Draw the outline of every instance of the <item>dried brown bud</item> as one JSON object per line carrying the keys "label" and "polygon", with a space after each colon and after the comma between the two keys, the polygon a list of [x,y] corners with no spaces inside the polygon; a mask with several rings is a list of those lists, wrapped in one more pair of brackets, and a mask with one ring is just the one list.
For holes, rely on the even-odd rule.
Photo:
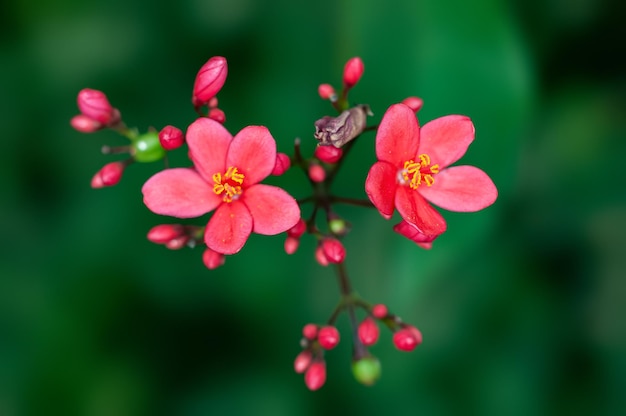
{"label": "dried brown bud", "polygon": [[318,120],[314,123],[316,128],[315,137],[321,145],[331,145],[339,149],[362,133],[366,126],[366,117],[372,114],[368,105],[358,105],[354,107],[344,111],[337,117],[326,116]]}

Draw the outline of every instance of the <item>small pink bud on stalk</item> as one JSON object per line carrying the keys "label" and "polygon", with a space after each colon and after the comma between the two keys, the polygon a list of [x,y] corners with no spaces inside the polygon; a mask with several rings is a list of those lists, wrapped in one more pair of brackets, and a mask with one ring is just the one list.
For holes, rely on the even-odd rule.
{"label": "small pink bud on stalk", "polygon": [[375,344],[378,340],[380,332],[378,327],[375,321],[370,317],[366,317],[360,324],[358,328],[358,336],[362,343],[366,346],[371,346]]}
{"label": "small pink bud on stalk", "polygon": [[304,233],[306,230],[306,222],[301,217],[298,222],[292,228],[287,231],[288,236],[296,238],[300,238]]}
{"label": "small pink bud on stalk", "polygon": [[160,224],[150,229],[147,235],[147,239],[152,242],[158,244],[164,244],[174,239],[179,237],[184,234],[184,229],[181,225],[177,224]]}
{"label": "small pink bud on stalk", "polygon": [[387,317],[388,315],[388,308],[383,304],[377,304],[372,307],[372,314],[375,318],[379,319],[383,319]]}
{"label": "small pink bud on stalk", "polygon": [[333,326],[325,326],[319,329],[317,338],[319,343],[321,347],[327,350],[330,350],[336,347],[340,340],[340,336],[338,330]]}
{"label": "small pink bud on stalk", "polygon": [[325,384],[326,378],[326,366],[324,361],[316,361],[311,363],[306,371],[305,376],[305,384],[308,389],[312,391],[315,391],[319,389]]}
{"label": "small pink bud on stalk", "polygon": [[78,94],[77,99],[78,107],[81,113],[87,117],[106,125],[114,124],[119,121],[119,111],[112,107],[104,93],[100,91],[86,88],[81,90]]}
{"label": "small pink bud on stalk", "polygon": [[398,350],[403,351],[410,352],[422,342],[422,335],[420,331],[416,328],[411,326],[407,326],[394,333],[393,338],[393,342],[395,346]]}
{"label": "small pink bud on stalk", "polygon": [[168,125],[161,130],[158,135],[159,141],[162,147],[166,150],[173,150],[178,148],[184,144],[184,136],[182,131],[176,127]]}
{"label": "small pink bud on stalk", "polygon": [[291,165],[291,161],[288,155],[284,153],[276,153],[276,160],[275,165],[271,173],[271,174],[275,176],[279,176],[285,173],[289,169]]}
{"label": "small pink bud on stalk", "polygon": [[166,248],[170,249],[171,250],[179,250],[186,246],[190,239],[190,237],[186,235],[182,235],[173,239],[172,239],[164,244]]}
{"label": "small pink bud on stalk", "polygon": [[327,266],[330,264],[327,258],[321,245],[318,245],[314,253],[316,261],[321,265],[323,266]]}
{"label": "small pink bud on stalk", "polygon": [[336,93],[332,85],[326,83],[324,84],[320,84],[318,88],[318,93],[321,98],[325,100],[337,101],[336,100],[337,98]]}
{"label": "small pink bud on stalk", "polygon": [[354,57],[347,61],[344,67],[343,82],[345,90],[347,90],[351,88],[358,83],[364,71],[364,65],[360,57]]}
{"label": "small pink bud on stalk", "polygon": [[337,148],[331,145],[318,145],[314,152],[314,156],[321,161],[325,163],[331,164],[336,163],[341,159],[343,152],[342,148]]}
{"label": "small pink bud on stalk", "polygon": [[195,108],[199,108],[207,103],[220,91],[224,84],[226,79],[228,70],[227,66],[227,62],[224,57],[216,56],[209,59],[200,69],[195,80],[193,89],[192,102]]}
{"label": "small pink bud on stalk", "polygon": [[82,114],[80,114],[73,117],[70,122],[71,126],[76,130],[82,133],[92,133],[101,129],[105,126],[96,120],[93,119]]}
{"label": "small pink bud on stalk", "polygon": [[334,238],[326,238],[322,241],[321,245],[324,255],[329,263],[338,264],[343,262],[346,255],[346,251],[342,243],[338,240]]}
{"label": "small pink bud on stalk", "polygon": [[121,180],[125,167],[125,163],[117,161],[119,162],[112,162],[105,165],[100,169],[92,179],[91,184],[92,188],[100,188],[104,187],[113,186],[117,184]]}
{"label": "small pink bud on stalk", "polygon": [[286,254],[290,255],[295,253],[299,247],[300,241],[298,238],[287,236],[284,243],[284,249],[286,253]]}
{"label": "small pink bud on stalk", "polygon": [[402,99],[402,103],[408,106],[412,110],[417,113],[422,107],[423,105],[423,101],[420,97],[408,97],[403,100]]}
{"label": "small pink bud on stalk", "polygon": [[294,361],[294,369],[296,373],[300,374],[305,372],[308,368],[311,363],[312,359],[312,352],[309,350],[305,350],[298,354],[298,355]]}
{"label": "small pink bud on stalk", "polygon": [[203,262],[208,269],[211,270],[215,269],[219,267],[225,263],[225,258],[224,254],[219,253],[207,248],[204,252],[202,258]]}
{"label": "small pink bud on stalk", "polygon": [[218,108],[211,108],[208,114],[208,118],[212,119],[222,124],[225,123],[226,119],[225,113],[220,109]]}
{"label": "small pink bud on stalk", "polygon": [[314,340],[318,335],[318,326],[315,324],[309,323],[304,326],[302,330],[302,333],[305,338],[309,340]]}
{"label": "small pink bud on stalk", "polygon": [[309,177],[313,182],[318,183],[322,182],[324,181],[326,177],[326,173],[323,167],[316,163],[312,163],[309,167],[308,172]]}

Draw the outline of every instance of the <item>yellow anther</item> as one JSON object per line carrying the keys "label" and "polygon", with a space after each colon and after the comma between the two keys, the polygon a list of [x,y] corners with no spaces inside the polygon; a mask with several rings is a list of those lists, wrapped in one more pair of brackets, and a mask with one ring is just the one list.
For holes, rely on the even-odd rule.
{"label": "yellow anther", "polygon": [[435,180],[433,175],[439,172],[439,168],[438,164],[431,165],[431,158],[426,154],[419,154],[419,162],[415,162],[413,159],[404,162],[403,168],[401,172],[401,178],[405,181],[399,180],[404,184],[408,183],[409,187],[412,189],[417,189],[423,182],[428,186],[432,186]]}
{"label": "yellow anther", "polygon": [[245,176],[238,171],[236,167],[230,166],[224,174],[216,173],[212,176],[214,183],[213,192],[218,195],[224,194],[223,199],[224,202],[230,202],[238,195],[242,194],[242,186]]}

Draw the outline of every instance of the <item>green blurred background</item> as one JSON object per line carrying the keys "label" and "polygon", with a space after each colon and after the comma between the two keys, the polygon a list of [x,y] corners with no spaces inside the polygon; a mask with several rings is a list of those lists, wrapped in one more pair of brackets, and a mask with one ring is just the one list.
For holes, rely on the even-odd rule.
{"label": "green blurred background", "polygon": [[[77,1],[13,0],[0,5],[0,103],[2,142],[0,157],[0,415],[309,415],[326,414],[521,415],[626,414],[626,233],[625,114],[624,15],[617,0],[444,1],[430,0],[293,2],[285,0]],[[282,151],[290,153],[294,137],[302,137],[307,154],[314,148],[313,121],[333,111],[315,92],[322,81],[339,86],[344,62],[353,55],[363,57],[366,73],[352,94],[353,101],[371,104],[377,123],[388,105],[413,94],[425,99],[421,123],[446,114],[464,114],[473,118],[478,136],[462,162],[482,167],[493,178],[501,193],[495,205],[477,214],[444,213],[450,227],[430,251],[421,250],[391,231],[391,225],[372,210],[338,208],[355,227],[346,239],[348,268],[358,292],[373,302],[382,302],[423,331],[425,342],[411,354],[396,352],[386,331],[372,351],[383,363],[383,376],[374,388],[361,386],[351,378],[349,337],[327,356],[328,384],[311,394],[292,368],[303,323],[325,321],[339,295],[333,272],[314,263],[313,242],[305,238],[299,252],[289,257],[282,252],[283,237],[251,237],[244,250],[216,271],[208,271],[201,262],[201,249],[171,252],[144,239],[149,227],[169,220],[150,213],[141,202],[140,186],[160,165],[133,165],[117,187],[93,191],[88,185],[94,172],[116,157],[101,155],[100,146],[126,143],[110,131],[85,136],[70,129],[77,91],[85,87],[104,90],[129,125],[144,129],[172,124],[185,128],[195,117],[189,100],[196,71],[212,55],[226,56],[230,75],[219,97],[232,133],[249,124],[268,125]],[[364,197],[363,180],[374,158],[372,133],[361,139],[335,186],[347,196]],[[299,171],[272,180],[300,198],[307,195],[306,181]],[[347,335],[347,321],[341,318],[338,328]]]}

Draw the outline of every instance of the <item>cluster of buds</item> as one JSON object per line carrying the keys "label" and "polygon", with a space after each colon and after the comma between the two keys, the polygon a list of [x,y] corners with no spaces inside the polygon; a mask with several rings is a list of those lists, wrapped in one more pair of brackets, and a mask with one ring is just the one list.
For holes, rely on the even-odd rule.
{"label": "cluster of buds", "polygon": [[[411,352],[422,342],[421,332],[414,326],[404,323],[400,317],[389,313],[385,304],[378,304],[371,307],[360,301],[356,304],[363,308],[367,315],[360,323],[350,322],[356,325],[356,331],[351,330],[353,346],[352,369],[355,379],[365,385],[373,385],[381,375],[381,364],[375,356],[371,354],[368,348],[376,344],[380,335],[379,322],[384,325],[393,332],[393,344],[400,351]],[[310,323],[303,327],[300,345],[302,350],[296,357],[294,364],[294,370],[298,373],[304,373],[304,381],[307,388],[312,391],[317,390],[325,384],[327,372],[324,353],[336,347],[340,339],[340,334],[336,327],[331,324],[321,326]],[[331,320],[336,318],[339,311],[335,311]],[[354,318],[353,310],[348,313]]]}

